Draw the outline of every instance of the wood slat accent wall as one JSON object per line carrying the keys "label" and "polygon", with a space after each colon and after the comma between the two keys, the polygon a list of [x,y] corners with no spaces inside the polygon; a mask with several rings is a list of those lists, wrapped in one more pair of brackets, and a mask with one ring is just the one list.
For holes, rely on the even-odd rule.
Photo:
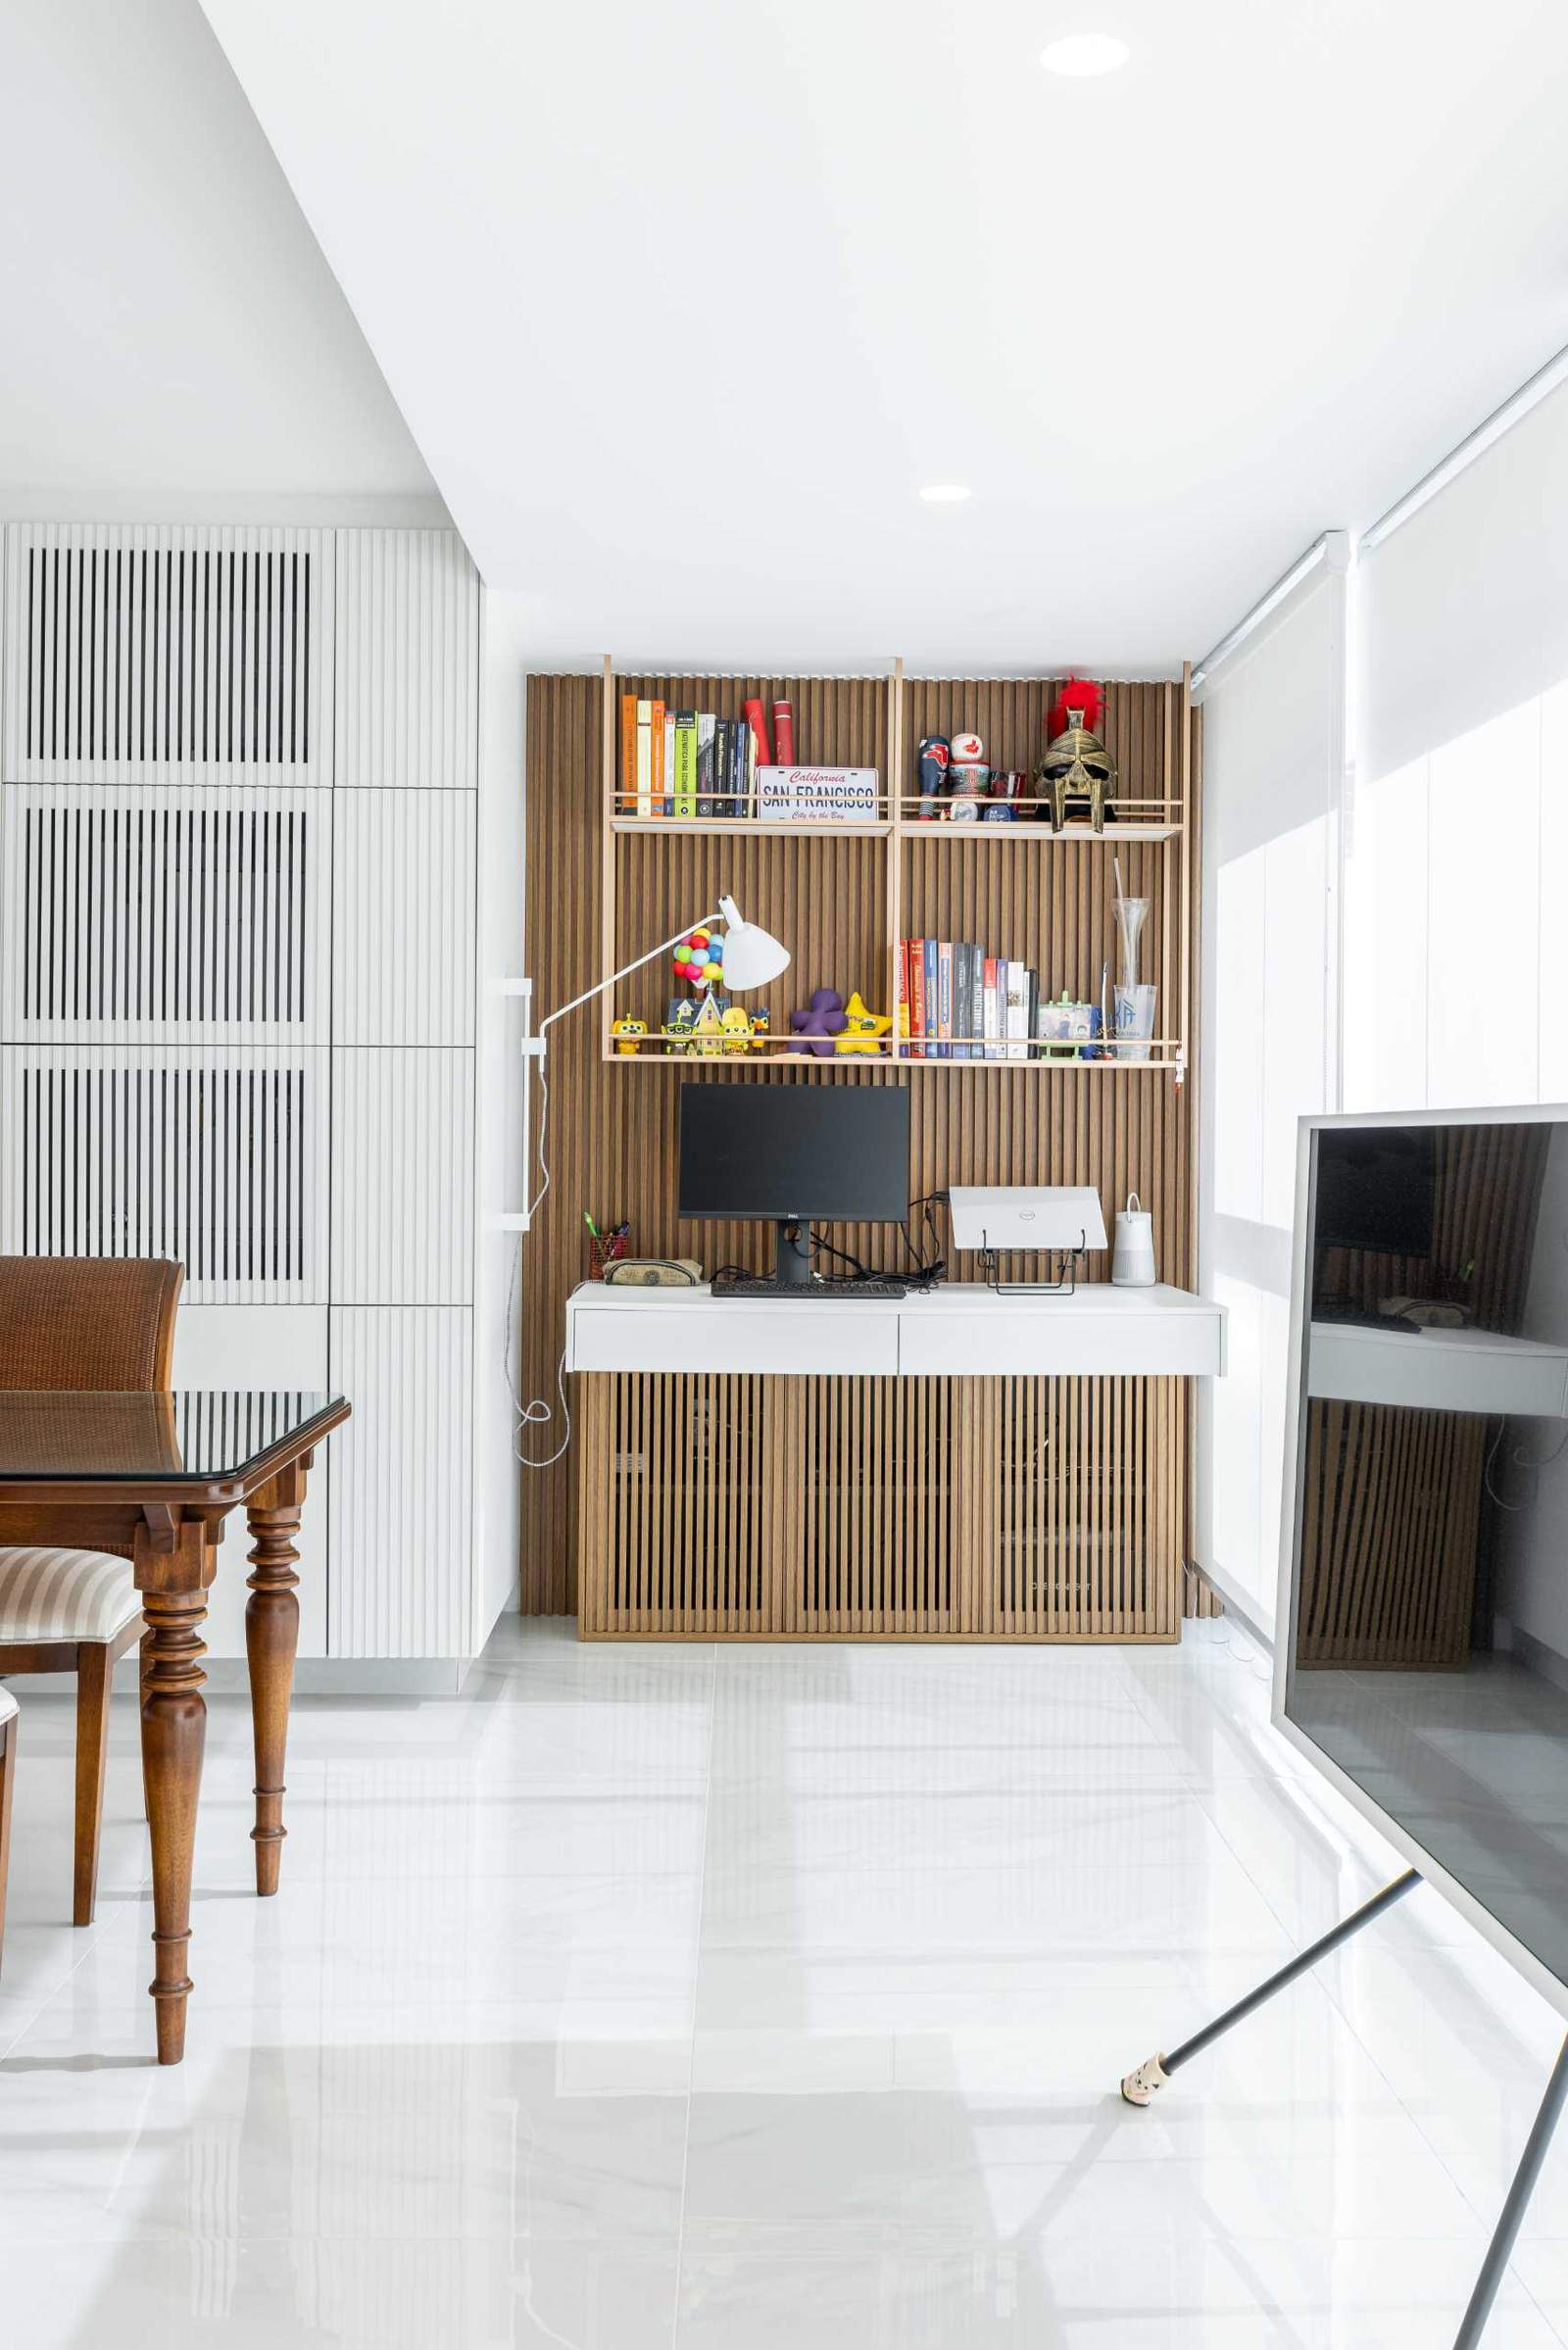
{"label": "wood slat accent wall", "polygon": [[[858,987],[875,1007],[888,1010],[889,940],[901,934],[972,936],[1042,966],[1052,993],[1098,986],[1100,959],[1110,951],[1110,851],[1055,844],[937,847],[919,840],[611,832],[606,824],[602,677],[537,674],[528,684],[526,968],[534,975],[538,1016],[730,893],[791,946],[795,962],[768,1000],[776,1033],[814,986]],[[1152,1211],[1160,1278],[1190,1286],[1195,1274],[1193,1086],[1162,1070],[974,1065],[746,1064],[602,1059],[602,1023],[592,1006],[553,1030],[549,1062],[551,1193],[522,1249],[522,1393],[554,1398],[566,1295],[588,1269],[582,1215],[632,1222],[632,1250],[765,1268],[772,1236],[754,1224],[691,1226],[675,1217],[677,1086],[684,1075],[714,1083],[904,1084],[911,1091],[911,1186],[915,1196],[956,1183],[1095,1183],[1108,1223],[1133,1189]],[[886,777],[897,728],[907,788],[919,734],[971,723],[986,736],[994,763],[1033,766],[1053,688],[1048,681],[906,681],[878,679],[626,678],[614,687],[737,716],[749,695],[791,697],[803,759],[874,765]],[[1156,900],[1146,935],[1144,971],[1161,984],[1159,1028],[1175,1014],[1196,920],[1184,876],[1197,864],[1200,787],[1198,712],[1184,763],[1181,688],[1159,682],[1107,689],[1107,739],[1142,797],[1187,797],[1188,859],[1155,843],[1122,845],[1124,887]],[[597,1435],[585,1429],[555,1468],[522,1472],[521,1608],[525,1614],[574,1611],[578,1462]],[[901,1235],[878,1227],[835,1229],[832,1239],[880,1270],[904,1269]],[[622,985],[617,1010],[658,1020],[673,986],[657,964]],[[1176,1389],[1173,1450],[1186,1464],[1187,1393]],[[1179,1513],[1171,1553],[1185,1552],[1186,1475],[1169,1493]],[[615,935],[600,935],[606,870],[614,876]],[[555,1449],[554,1431],[526,1432],[537,1454]],[[1108,1278],[1109,1256],[1091,1262],[1091,1278]]]}

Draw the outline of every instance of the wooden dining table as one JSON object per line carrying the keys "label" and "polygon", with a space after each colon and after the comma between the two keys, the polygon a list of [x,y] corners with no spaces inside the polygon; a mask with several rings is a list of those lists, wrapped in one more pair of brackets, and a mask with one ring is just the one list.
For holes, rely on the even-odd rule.
{"label": "wooden dining table", "polygon": [[342,1395],[292,1391],[178,1391],[162,1394],[0,1390],[0,1545],[47,1543],[108,1550],[129,1557],[146,1617],[141,1655],[141,1740],[152,1855],[155,1967],[151,1984],[159,2062],[178,2064],[184,2053],[192,1865],[205,1736],[201,1631],[227,1517],[243,1506],[250,1536],[246,1636],[256,1766],[254,1840],[257,1895],[272,1895],[279,1884],[287,1725],[298,1637],[297,1536],[316,1446],[352,1409]]}

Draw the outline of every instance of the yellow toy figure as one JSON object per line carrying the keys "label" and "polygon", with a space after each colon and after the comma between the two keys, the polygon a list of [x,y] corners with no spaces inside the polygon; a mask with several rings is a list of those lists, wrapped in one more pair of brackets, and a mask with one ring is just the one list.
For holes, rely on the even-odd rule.
{"label": "yellow toy figure", "polygon": [[892,1027],[891,1015],[871,1013],[857,990],[844,1006],[845,1028],[834,1040],[834,1051],[840,1053],[877,1053],[880,1049],[880,1041]]}
{"label": "yellow toy figure", "polygon": [[720,1023],[723,1034],[723,1050],[730,1053],[746,1053],[750,1045],[751,1025],[749,1015],[742,1006],[731,1003],[721,1013]]}
{"label": "yellow toy figure", "polygon": [[629,1040],[646,1036],[649,1031],[647,1021],[633,1017],[620,1017],[612,1022],[612,1034],[616,1041],[615,1050],[618,1054],[634,1056],[638,1050],[636,1043]]}

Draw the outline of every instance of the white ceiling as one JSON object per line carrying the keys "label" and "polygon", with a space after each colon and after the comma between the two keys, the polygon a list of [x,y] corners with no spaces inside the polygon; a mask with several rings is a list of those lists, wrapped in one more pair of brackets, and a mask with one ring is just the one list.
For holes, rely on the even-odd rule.
{"label": "white ceiling", "polygon": [[[1207,648],[1323,526],[1367,522],[1568,336],[1568,219],[1562,164],[1568,9],[1533,0],[606,0],[519,6],[515,0],[203,0],[481,571],[528,600],[541,658],[853,663],[903,654],[914,665],[1159,671]],[[1134,44],[1131,69],[1099,83],[1053,80],[1035,63],[1043,41],[1086,27],[1120,32]],[[972,484],[966,506],[928,508],[914,493],[933,479]]]}
{"label": "white ceiling", "polygon": [[0,17],[0,514],[176,517],[181,512],[256,509],[281,518],[295,500],[434,502],[434,486],[346,303],[195,0],[5,0]]}

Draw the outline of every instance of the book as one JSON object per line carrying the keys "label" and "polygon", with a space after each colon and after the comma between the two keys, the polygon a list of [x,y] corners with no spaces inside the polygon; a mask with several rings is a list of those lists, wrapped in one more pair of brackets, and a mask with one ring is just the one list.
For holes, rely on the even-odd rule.
{"label": "book", "polygon": [[662,804],[655,812],[666,817],[673,813],[674,733],[674,712],[666,708],[664,719],[663,793]]}
{"label": "book", "polygon": [[1008,960],[1006,964],[1004,1033],[1007,1040],[1004,1051],[1008,1062],[1027,1060],[1029,1055],[1028,1037],[1028,970],[1020,961]]}
{"label": "book", "polygon": [[960,1059],[969,1057],[969,1048],[964,1041],[970,1034],[968,950],[966,943],[956,942],[953,949],[954,975],[953,994],[953,1034],[956,1040],[952,1056]]}
{"label": "book", "polygon": [[636,776],[637,747],[637,696],[623,693],[621,704],[620,787],[617,804],[620,813],[635,814],[637,807]]}
{"label": "book", "polygon": [[711,710],[700,710],[697,714],[697,813],[701,816],[711,816],[713,809],[713,727],[715,722]]}
{"label": "book", "polygon": [[771,747],[768,738],[762,703],[760,698],[751,698],[743,703],[743,720],[752,746],[751,762],[754,766],[773,763]]}
{"label": "book", "polygon": [[911,999],[913,1010],[913,1034],[919,1041],[915,1056],[922,1059],[932,1057],[929,1044],[931,1011],[935,995],[935,942],[919,938],[911,943]]}
{"label": "book", "polygon": [[986,1041],[983,1048],[984,1059],[994,1061],[1002,1057],[999,1040],[1002,1034],[999,990],[999,963],[995,956],[987,955],[983,960],[981,1033]]}
{"label": "book", "polygon": [[[1033,967],[1028,967],[1027,974],[1026,1036],[1032,1040],[1039,1036],[1039,1023],[1040,991],[1037,973]],[[1035,1045],[1031,1042],[1026,1057],[1030,1059],[1042,1058]]]}
{"label": "book", "polygon": [[984,950],[978,942],[967,942],[964,950],[966,965],[966,1009],[963,1033],[970,1041],[965,1048],[965,1057],[972,1060],[984,1058],[983,1045],[978,1041],[983,1035],[983,983]]}
{"label": "book", "polygon": [[694,711],[683,710],[676,713],[674,732],[674,757],[671,813],[678,819],[689,819],[697,813],[697,741],[698,719]]}
{"label": "book", "polygon": [[741,776],[746,730],[739,720],[725,720],[725,812],[730,819],[738,819],[743,812]]}
{"label": "book", "polygon": [[652,816],[652,702],[640,698],[636,705],[636,811],[639,819]]}
{"label": "book", "polygon": [[656,700],[651,705],[650,738],[651,748],[650,813],[657,818],[664,814],[665,778],[664,758],[665,732],[665,709],[662,701]]}
{"label": "book", "polygon": [[898,943],[895,1028],[896,1038],[906,1043],[910,1035],[909,997],[909,960],[910,941],[902,940]]}

